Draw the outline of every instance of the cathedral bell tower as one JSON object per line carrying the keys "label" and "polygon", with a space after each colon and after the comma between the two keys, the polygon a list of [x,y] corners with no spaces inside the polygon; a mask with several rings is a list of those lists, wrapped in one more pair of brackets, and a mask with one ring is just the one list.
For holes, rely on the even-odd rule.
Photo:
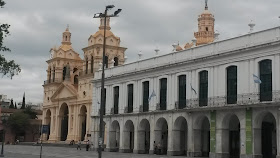
{"label": "cathedral bell tower", "polygon": [[63,35],[62,44],[65,45],[71,45],[71,33],[69,31],[69,27],[68,25],[66,29],[64,33],[63,31]]}
{"label": "cathedral bell tower", "polygon": [[200,15],[199,14],[198,21],[198,32],[195,32],[194,35],[197,40],[196,45],[198,46],[203,44],[207,44],[213,42],[214,40],[214,24],[215,20],[214,15],[211,14],[208,9],[208,0],[205,0],[205,8],[204,12]]}

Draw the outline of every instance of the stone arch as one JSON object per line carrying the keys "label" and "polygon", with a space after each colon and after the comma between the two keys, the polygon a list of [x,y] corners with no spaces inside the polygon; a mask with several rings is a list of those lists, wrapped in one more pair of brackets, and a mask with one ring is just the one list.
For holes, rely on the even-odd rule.
{"label": "stone arch", "polygon": [[180,116],[175,120],[173,130],[172,132],[173,136],[172,135],[174,142],[173,140],[174,146],[173,144],[174,152],[172,155],[186,155],[187,148],[188,128],[188,124],[186,118],[182,117],[184,116]]}
{"label": "stone arch", "polygon": [[241,125],[239,117],[236,114],[232,113],[231,114],[224,115],[226,116],[222,119],[222,143],[223,141],[222,149],[222,153],[226,153],[229,154],[229,157],[239,158],[240,157],[241,149],[241,140],[240,127]]}
{"label": "stone arch", "polygon": [[116,120],[114,120],[111,124],[109,137],[110,147],[110,151],[117,152],[119,150],[120,138],[120,126],[118,121]]}
{"label": "stone arch", "polygon": [[262,157],[269,158],[275,158],[277,154],[277,127],[277,123],[275,115],[271,112],[267,111],[263,111],[256,115],[256,116],[254,120],[254,129],[253,133],[254,139],[254,154],[257,155],[262,155]]}
{"label": "stone arch", "polygon": [[137,136],[138,142],[137,140],[138,144],[138,153],[143,154],[149,154],[150,144],[150,124],[148,120],[146,119],[142,119],[139,124],[138,129],[138,138]]}
{"label": "stone arch", "polygon": [[79,125],[80,125],[79,129],[79,133],[80,139],[81,141],[85,140],[86,136],[87,122],[87,109],[85,105],[83,105],[82,107],[81,105],[79,116]]}
{"label": "stone arch", "polygon": [[167,154],[168,144],[168,124],[165,118],[161,117],[163,118],[159,118],[156,122],[155,131],[154,130],[155,138],[155,142],[157,145],[158,153],[161,154]]}
{"label": "stone arch", "polygon": [[63,103],[60,108],[59,113],[59,119],[60,125],[59,136],[61,141],[66,141],[68,134],[69,117],[69,109],[67,104],[65,103]]}
{"label": "stone arch", "polygon": [[194,141],[194,146],[195,156],[204,157],[209,157],[210,147],[210,123],[209,118],[205,115],[197,115],[199,116],[195,117],[193,125],[193,136],[195,137],[196,141]]}
{"label": "stone arch", "polygon": [[114,66],[118,66],[119,64],[119,59],[116,55],[116,57],[114,57],[113,61],[114,59]]}
{"label": "stone arch", "polygon": [[122,152],[133,152],[134,146],[134,125],[132,121],[131,120],[127,120],[124,126],[123,135],[124,135],[123,140],[124,151]]}
{"label": "stone arch", "polygon": [[49,127],[48,133],[46,135],[47,138],[46,138],[48,141],[50,133],[51,129],[51,119],[52,117],[50,109],[47,109],[45,119],[45,125],[48,125]]}

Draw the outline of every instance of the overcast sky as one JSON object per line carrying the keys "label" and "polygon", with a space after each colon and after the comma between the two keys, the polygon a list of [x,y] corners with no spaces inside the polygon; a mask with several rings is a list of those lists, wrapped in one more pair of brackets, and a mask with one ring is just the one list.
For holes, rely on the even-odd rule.
{"label": "overcast sky", "polygon": [[[148,58],[154,56],[154,49],[158,46],[161,54],[169,53],[172,49],[172,44],[179,41],[181,46],[188,42],[193,38],[193,32],[197,30],[197,18],[204,8],[204,0],[46,0],[6,0],[6,6],[0,9],[0,23],[9,23],[11,26],[10,30],[11,35],[5,39],[4,44],[12,50],[11,54],[7,52],[3,53],[8,59],[12,59],[21,65],[22,72],[11,80],[6,77],[0,78],[0,94],[7,94],[8,98],[12,98],[17,102],[21,102],[23,93],[26,92],[26,101],[30,101],[36,103],[42,102],[43,94],[43,82],[47,77],[46,73],[47,65],[45,61],[49,58],[49,51],[54,45],[59,46],[62,38],[62,33],[69,23],[72,36],[72,46],[80,55],[83,59],[83,52],[81,49],[87,46],[87,38],[98,30],[99,20],[92,18],[95,13],[103,12],[105,5],[114,4],[118,8],[123,9],[118,18],[111,19],[111,25],[113,33],[117,36],[121,38],[121,46],[128,48],[126,54],[128,57],[128,62],[136,61],[138,52],[141,50],[143,54],[143,58]],[[252,19],[256,24],[255,31],[262,30],[280,25],[279,14],[280,0],[209,0],[209,9],[215,16],[215,29],[221,34],[220,40],[246,34],[249,30],[248,24]]]}

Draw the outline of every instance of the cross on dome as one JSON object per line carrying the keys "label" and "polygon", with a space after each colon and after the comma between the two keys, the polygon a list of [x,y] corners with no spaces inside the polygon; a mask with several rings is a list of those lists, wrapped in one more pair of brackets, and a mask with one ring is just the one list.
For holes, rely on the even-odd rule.
{"label": "cross on dome", "polygon": [[205,0],[205,10],[208,10],[208,0]]}

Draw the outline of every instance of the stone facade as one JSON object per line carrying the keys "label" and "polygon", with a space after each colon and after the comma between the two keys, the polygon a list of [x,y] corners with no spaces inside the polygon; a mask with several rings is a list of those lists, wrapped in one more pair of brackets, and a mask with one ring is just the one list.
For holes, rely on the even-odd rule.
{"label": "stone facade", "polygon": [[[207,45],[202,45],[185,50],[147,59],[105,70],[106,106],[106,113],[104,117],[105,126],[104,137],[108,138],[104,142],[106,151],[112,151],[142,153],[154,154],[156,145],[159,154],[178,155],[186,155],[190,157],[208,157],[219,158],[240,157],[269,158],[280,157],[280,113],[279,101],[280,83],[279,85],[280,73],[278,68],[280,64],[280,27],[261,31],[222,41],[218,41]],[[98,148],[99,117],[101,85],[101,72],[96,72],[93,82],[93,99],[91,137],[94,144],[94,148]],[[229,73],[234,67],[237,73]],[[256,83],[258,78],[263,82],[260,84]],[[163,78],[167,82],[163,87]],[[131,92],[129,86],[133,87]]]}
{"label": "stone facade", "polygon": [[43,83],[44,91],[43,116],[43,125],[50,125],[50,133],[45,135],[44,136],[44,140],[50,142],[66,141],[68,142],[72,140],[77,141],[90,139],[90,127],[91,123],[90,114],[92,102],[92,83],[90,82],[94,76],[94,72],[99,71],[102,59],[104,28],[106,29],[106,45],[107,67],[117,66],[124,63],[124,53],[126,48],[120,46],[120,38],[115,36],[110,30],[110,19],[108,19],[106,28],[104,25],[104,19],[101,18],[99,30],[88,38],[88,46],[83,49],[84,53],[84,59],[80,58],[78,53],[71,47],[71,34],[68,27],[67,28],[63,35],[61,46],[58,48],[55,47],[51,49],[51,57],[48,61],[47,80]]}

